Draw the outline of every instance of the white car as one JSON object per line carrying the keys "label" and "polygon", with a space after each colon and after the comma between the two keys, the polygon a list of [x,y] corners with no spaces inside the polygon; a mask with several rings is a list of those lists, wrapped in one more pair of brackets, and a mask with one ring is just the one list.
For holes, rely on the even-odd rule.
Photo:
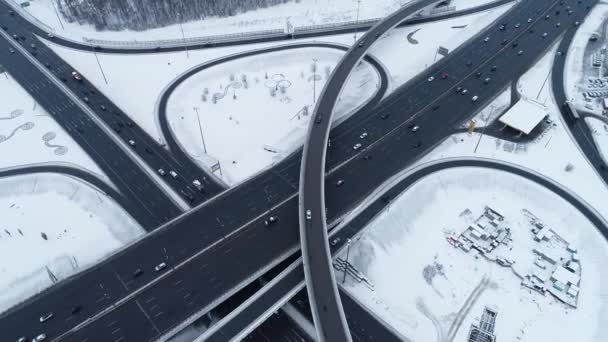
{"label": "white car", "polygon": [[306,218],[307,220],[311,220],[312,217],[311,210],[306,210]]}
{"label": "white car", "polygon": [[157,170],[157,171],[159,175],[163,176],[167,173],[162,169],[163,168]]}
{"label": "white car", "polygon": [[489,36],[487,37],[485,37],[483,41],[485,42],[489,42],[490,38]]}
{"label": "white car", "polygon": [[163,270],[167,266],[165,262],[163,262],[159,264],[155,267],[155,271],[158,271],[156,272]]}
{"label": "white car", "polygon": [[430,82],[432,82],[434,80],[434,76],[430,76],[427,80]]}
{"label": "white car", "polygon": [[171,170],[170,172],[169,170],[169,173],[174,179],[178,177],[178,175],[175,171]]}
{"label": "white car", "polygon": [[476,102],[478,100],[478,96],[473,96],[472,99],[473,102]]}
{"label": "white car", "polygon": [[39,321],[42,323],[52,318],[54,313],[50,312],[44,315],[39,318]]}
{"label": "white car", "polygon": [[82,78],[78,72],[74,71],[71,74],[74,79],[80,81],[82,80]]}
{"label": "white car", "polygon": [[411,130],[413,132],[417,132],[420,128],[420,127],[416,125],[412,127]]}
{"label": "white car", "polygon": [[363,139],[367,137],[369,135],[367,134],[369,133],[365,132],[360,135],[360,139]]}
{"label": "white car", "polygon": [[43,333],[41,334],[40,334],[33,339],[32,338],[32,342],[38,342],[43,341],[46,337],[47,336]]}
{"label": "white car", "polygon": [[128,140],[128,144],[133,147],[135,147],[136,144],[135,141],[131,140]]}
{"label": "white car", "polygon": [[204,188],[203,187],[201,183],[198,179],[194,179],[192,183],[199,191],[203,191]]}
{"label": "white car", "polygon": [[358,143],[353,146],[353,150],[357,150],[360,149],[362,145],[360,144],[362,143]]}

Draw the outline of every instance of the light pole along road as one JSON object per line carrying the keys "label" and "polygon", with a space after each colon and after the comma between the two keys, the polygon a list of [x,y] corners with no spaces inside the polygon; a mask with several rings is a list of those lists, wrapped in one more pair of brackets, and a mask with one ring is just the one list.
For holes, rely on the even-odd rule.
{"label": "light pole along road", "polygon": [[332,266],[326,223],[324,190],[326,149],[332,121],[332,114],[340,93],[352,70],[364,56],[366,51],[379,37],[419,11],[434,4],[438,0],[418,0],[407,5],[375,25],[353,45],[338,64],[320,95],[310,125],[302,159],[300,178],[299,205],[300,236],[307,289],[319,342],[348,342],[352,341],[338,292]]}

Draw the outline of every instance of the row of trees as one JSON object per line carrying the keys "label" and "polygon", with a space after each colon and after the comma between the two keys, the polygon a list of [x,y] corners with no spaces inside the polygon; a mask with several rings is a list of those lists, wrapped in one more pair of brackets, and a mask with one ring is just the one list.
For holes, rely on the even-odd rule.
{"label": "row of trees", "polygon": [[77,22],[81,24],[92,24],[99,30],[131,30],[140,31],[188,21],[201,20],[211,17],[225,17],[248,11],[272,6],[292,1],[294,0],[52,0],[68,22]]}

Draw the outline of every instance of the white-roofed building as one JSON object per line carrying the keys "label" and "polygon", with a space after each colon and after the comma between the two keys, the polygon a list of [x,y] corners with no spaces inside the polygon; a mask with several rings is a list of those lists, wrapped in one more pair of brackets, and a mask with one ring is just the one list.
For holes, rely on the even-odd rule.
{"label": "white-roofed building", "polygon": [[548,115],[547,108],[544,106],[526,99],[521,99],[505,114],[499,118],[500,122],[524,134],[528,135]]}

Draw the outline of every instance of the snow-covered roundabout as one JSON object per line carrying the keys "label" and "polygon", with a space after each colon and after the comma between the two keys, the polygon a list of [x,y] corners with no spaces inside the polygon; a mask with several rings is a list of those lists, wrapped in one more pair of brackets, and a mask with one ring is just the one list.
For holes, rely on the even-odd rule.
{"label": "snow-covered roundabout", "polygon": [[[170,96],[167,106],[167,119],[173,135],[186,152],[203,167],[208,168],[215,164],[222,168],[216,172],[229,186],[238,183],[279,161],[302,145],[314,105],[314,99],[318,97],[337,62],[345,52],[328,48],[307,47],[275,52],[234,60],[204,70],[192,76],[180,84]],[[341,121],[372,98],[380,86],[380,75],[368,62],[362,62],[352,73],[343,91],[335,110],[335,121]]]}
{"label": "snow-covered roundabout", "polygon": [[[371,281],[373,289],[348,277],[343,287],[378,316],[412,341],[466,341],[472,324],[477,324],[485,306],[497,309],[494,335],[498,341],[602,341],[608,319],[608,305],[604,299],[602,286],[608,283],[608,270],[603,266],[608,257],[608,244],[598,230],[573,206],[547,189],[527,179],[502,171],[480,168],[460,167],[439,171],[420,180],[404,192],[379,214],[351,244],[349,262]],[[532,213],[577,248],[582,268],[577,308],[570,307],[549,294],[544,295],[521,285],[521,280],[515,275],[525,262],[534,262],[534,258],[527,260],[534,245],[528,213]],[[481,257],[473,251],[467,252],[450,244],[448,236],[455,231],[461,232],[483,212],[485,205],[501,213],[511,232],[511,242],[503,249],[512,255],[515,262],[512,267],[505,267]],[[341,259],[346,259],[346,248],[340,254]]]}
{"label": "snow-covered roundabout", "polygon": [[57,282],[94,264],[107,255],[146,233],[115,201],[84,182],[68,176],[46,173],[0,178],[0,312],[1,312]]}

